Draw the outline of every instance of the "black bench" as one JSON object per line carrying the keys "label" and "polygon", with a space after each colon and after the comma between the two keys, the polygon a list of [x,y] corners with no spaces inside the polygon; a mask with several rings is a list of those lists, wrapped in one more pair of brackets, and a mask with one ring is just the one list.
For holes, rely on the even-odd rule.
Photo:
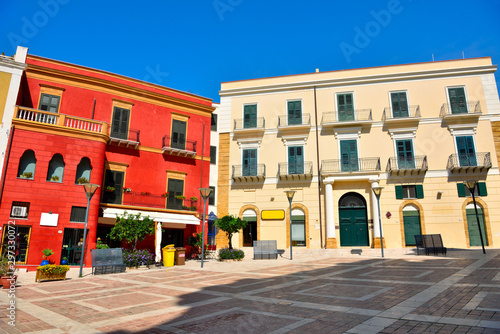
{"label": "black bench", "polygon": [[108,249],[91,249],[92,267],[92,275],[101,274],[114,273],[125,272],[127,266],[123,263],[122,248],[112,248]]}
{"label": "black bench", "polygon": [[254,256],[254,260],[259,259],[277,259],[278,255],[277,245],[277,241],[275,240],[258,240],[260,241],[254,240],[253,243]]}
{"label": "black bench", "polygon": [[446,255],[447,253],[447,248],[443,246],[442,238],[440,234],[430,234],[426,235],[414,235],[417,249],[417,255],[419,255],[419,250],[421,249],[425,250],[426,255],[428,255],[432,252],[435,256],[440,253]]}

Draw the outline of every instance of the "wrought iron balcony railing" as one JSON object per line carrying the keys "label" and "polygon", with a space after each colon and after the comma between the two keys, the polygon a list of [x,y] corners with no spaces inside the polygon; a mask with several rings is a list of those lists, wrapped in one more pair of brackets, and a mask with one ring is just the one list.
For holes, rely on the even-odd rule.
{"label": "wrought iron balcony railing", "polygon": [[478,115],[482,113],[480,103],[479,101],[470,101],[466,103],[456,103],[452,104],[444,103],[441,108],[440,117],[444,117],[452,115],[462,115],[473,114]]}
{"label": "wrought iron balcony railing", "polygon": [[388,162],[387,169],[388,172],[396,171],[409,170],[428,170],[427,156],[414,156],[412,157],[404,157],[406,158],[398,157],[391,157]]}
{"label": "wrought iron balcony railing", "polygon": [[278,166],[278,175],[279,177],[288,176],[297,176],[301,175],[303,176],[308,175],[312,175],[313,173],[313,164],[310,160],[305,162],[297,163],[279,163]]}
{"label": "wrought iron balcony railing", "polygon": [[14,119],[52,125],[84,131],[86,131],[103,134],[107,135],[108,129],[108,124],[104,122],[73,116],[57,113],[53,113],[25,107],[17,106],[16,107]]}
{"label": "wrought iron balcony railing", "polygon": [[162,152],[174,155],[189,157],[193,157],[196,155],[197,141],[184,140],[186,141],[175,140],[171,137],[165,135],[162,139]]}
{"label": "wrought iron balcony railing", "polygon": [[[189,198],[182,199],[178,199],[174,196],[163,194],[152,194],[148,192],[119,191],[117,195],[121,197],[122,201],[122,205],[143,207],[163,209],[167,208],[168,209],[178,210],[197,211],[198,209],[198,200],[192,200]],[[103,202],[107,203],[106,197]]]}
{"label": "wrought iron balcony railing", "polygon": [[239,130],[264,129],[265,127],[265,121],[264,117],[258,117],[256,118],[247,120],[243,119],[235,119],[234,122],[234,130]]}
{"label": "wrought iron balcony railing", "polygon": [[491,157],[490,152],[481,152],[483,153],[465,154],[454,154],[450,155],[448,161],[447,165],[447,169],[453,170],[460,169],[473,169],[477,168],[481,169],[485,168],[488,169],[492,167]]}
{"label": "wrought iron balcony railing", "polygon": [[358,109],[360,110],[328,112],[323,113],[321,124],[323,125],[335,123],[350,122],[363,122],[372,121],[372,109]]}
{"label": "wrought iron balcony railing", "polygon": [[256,180],[265,178],[266,168],[265,164],[256,164],[252,165],[232,165],[232,176],[233,180]]}
{"label": "wrought iron balcony railing", "polygon": [[291,117],[287,115],[280,115],[278,121],[278,127],[306,126],[310,126],[311,119],[310,114],[303,114],[299,117]]}
{"label": "wrought iron balcony railing", "polygon": [[370,158],[346,159],[339,159],[323,160],[321,167],[321,173],[324,174],[341,173],[360,172],[381,171],[380,158],[378,157],[368,157]]}
{"label": "wrought iron balcony railing", "polygon": [[126,132],[113,131],[113,125],[111,128],[110,134],[110,138],[113,139],[129,141],[139,143],[140,141],[140,130],[133,129],[129,129],[129,131],[125,133]]}
{"label": "wrought iron balcony railing", "polygon": [[420,118],[421,116],[419,105],[408,106],[410,107],[406,110],[394,110],[390,107],[388,107],[384,108],[383,116],[382,117],[382,121],[398,120],[405,119],[411,119]]}

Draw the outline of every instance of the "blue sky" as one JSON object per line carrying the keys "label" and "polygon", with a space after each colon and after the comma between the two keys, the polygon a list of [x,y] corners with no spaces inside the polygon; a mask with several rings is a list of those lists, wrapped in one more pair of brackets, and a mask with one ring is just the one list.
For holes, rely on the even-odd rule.
{"label": "blue sky", "polygon": [[[314,72],[317,67],[323,71],[430,61],[452,59],[462,58],[462,50],[466,58],[491,56],[494,65],[500,61],[500,0],[454,1],[404,0],[372,1],[218,0],[173,1],[169,0],[116,1],[38,0],[9,1],[0,0],[0,33],[0,51],[10,56],[14,53],[16,44],[27,46],[32,54],[108,71],[208,97],[217,102],[221,82],[273,76]],[[498,86],[500,75],[497,70],[496,77]]]}

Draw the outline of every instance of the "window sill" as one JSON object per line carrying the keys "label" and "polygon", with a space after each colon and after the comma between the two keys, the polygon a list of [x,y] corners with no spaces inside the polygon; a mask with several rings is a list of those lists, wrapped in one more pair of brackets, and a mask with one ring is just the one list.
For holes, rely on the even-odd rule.
{"label": "window sill", "polygon": [[20,177],[16,177],[16,179],[25,180],[35,181],[34,180],[34,178],[28,178]]}
{"label": "window sill", "polygon": [[47,180],[47,182],[53,183],[57,183],[61,184],[64,182],[60,181],[55,181]]}
{"label": "window sill", "polygon": [[8,219],[23,220],[28,220],[28,217],[11,217]]}

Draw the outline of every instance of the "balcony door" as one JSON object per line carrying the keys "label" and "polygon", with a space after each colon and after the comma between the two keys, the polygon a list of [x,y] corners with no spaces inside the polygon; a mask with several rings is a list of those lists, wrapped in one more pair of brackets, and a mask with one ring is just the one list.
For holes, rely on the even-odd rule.
{"label": "balcony door", "polygon": [[104,188],[102,192],[102,199],[103,203],[122,204],[123,185],[124,179],[124,172],[110,170],[106,170]]}
{"label": "balcony door", "polygon": [[186,145],[186,122],[174,119],[173,121],[172,119],[172,126],[171,147],[183,150],[184,150]]}
{"label": "balcony door", "polygon": [[398,164],[398,169],[415,169],[415,164],[412,146],[412,139],[407,139],[405,140],[397,140],[396,143],[397,154]]}
{"label": "balcony door", "polygon": [[301,146],[291,146],[293,147],[288,147],[288,164],[289,162],[288,173],[291,174],[304,174],[304,166],[303,147]]}
{"label": "balcony door", "polygon": [[167,198],[167,209],[181,210],[184,202],[182,198],[184,194],[184,180],[180,179],[168,179],[168,184],[167,188],[169,194]]}
{"label": "balcony door", "polygon": [[302,118],[301,101],[288,101],[288,125],[298,125],[302,124]]}
{"label": "balcony door", "polygon": [[245,105],[244,107],[243,128],[256,128],[257,126],[257,106],[258,105],[255,104],[251,105]]}
{"label": "balcony door", "polygon": [[460,166],[464,167],[465,166],[477,166],[477,162],[474,145],[474,141],[472,136],[460,136],[456,138],[458,159]]}
{"label": "balcony door", "polygon": [[391,93],[391,98],[393,117],[396,118],[408,117],[409,116],[407,100],[406,92],[397,92],[395,93]]}
{"label": "balcony door", "polygon": [[256,176],[257,174],[257,149],[244,149],[243,151],[242,172],[242,176]]}
{"label": "balcony door", "polygon": [[453,114],[458,114],[467,113],[467,107],[466,103],[465,90],[462,86],[458,88],[450,88],[448,89],[449,97],[451,112]]}
{"label": "balcony door", "polygon": [[113,114],[113,118],[110,137],[127,140],[128,138],[129,116],[130,111],[127,109],[116,107],[114,107]]}
{"label": "balcony door", "polygon": [[359,169],[358,163],[357,144],[357,140],[340,140],[341,162],[341,172],[347,172],[358,171]]}
{"label": "balcony door", "polygon": [[347,94],[338,94],[337,97],[337,101],[338,117],[340,122],[347,121],[353,121],[355,120],[354,111],[353,99],[353,95],[354,94],[351,93]]}

